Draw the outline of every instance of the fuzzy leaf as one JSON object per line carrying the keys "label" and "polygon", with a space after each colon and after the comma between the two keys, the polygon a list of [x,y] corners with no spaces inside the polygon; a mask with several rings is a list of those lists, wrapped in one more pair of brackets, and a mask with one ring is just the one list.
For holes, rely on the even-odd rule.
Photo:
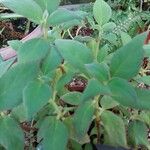
{"label": "fuzzy leaf", "polygon": [[0,4],[1,3],[12,10],[12,11],[16,12],[16,13],[28,18],[29,19],[36,23],[40,24],[41,20],[42,20],[43,12],[39,5],[33,0],[0,0]]}
{"label": "fuzzy leaf", "polygon": [[143,48],[144,40],[146,37],[146,33],[139,35],[134,38],[133,39],[133,40],[124,46],[120,48],[120,49],[116,51],[111,61],[110,69],[111,73],[112,76],[119,77],[126,79],[130,79],[136,75],[139,71],[139,69],[140,69],[144,54]]}
{"label": "fuzzy leaf", "polygon": [[34,61],[32,62],[37,61],[41,61],[46,55],[48,51],[49,47],[48,42],[45,40],[41,38],[37,38],[30,40],[26,42],[23,44],[18,52],[18,59],[19,63],[24,63]]}
{"label": "fuzzy leaf", "polygon": [[40,4],[38,5],[42,8],[43,12],[46,10],[47,10],[49,14],[50,14],[58,8],[60,1],[61,0],[35,0],[37,4]]}
{"label": "fuzzy leaf", "polygon": [[137,102],[138,102],[138,100],[136,92],[132,86],[125,80],[120,78],[113,78],[108,84],[108,86],[110,89],[111,90],[111,94],[112,98],[121,104],[125,106],[134,108],[135,107]]}
{"label": "fuzzy leaf", "polygon": [[43,146],[43,149],[48,150],[48,149],[51,150],[66,150],[69,134],[67,129],[66,127],[61,121],[54,118],[50,120],[48,120],[46,121],[50,121],[50,125],[49,125],[47,129],[46,127],[46,131],[43,138],[44,138],[42,142]]}
{"label": "fuzzy leaf", "polygon": [[20,104],[22,100],[22,92],[27,83],[31,81],[37,77],[38,69],[38,65],[34,63],[29,63],[25,64],[19,64],[14,67],[13,67],[4,74],[0,79],[0,110],[3,110],[10,109]]}
{"label": "fuzzy leaf", "polygon": [[107,65],[103,63],[90,63],[92,64],[87,64],[85,65],[90,75],[91,75],[95,78],[101,82],[104,82],[109,80],[109,69]]}
{"label": "fuzzy leaf", "polygon": [[24,148],[24,136],[23,132],[20,127],[17,123],[16,121],[11,118],[7,116],[8,117],[0,118],[0,145],[1,145],[6,148],[4,149],[11,150],[23,150]]}
{"label": "fuzzy leaf", "polygon": [[136,103],[136,108],[143,110],[150,110],[150,99],[149,101],[150,94],[150,90],[142,89],[140,89],[136,88],[136,92],[138,97],[138,103]]}
{"label": "fuzzy leaf", "polygon": [[82,19],[79,15],[72,11],[67,10],[67,9],[60,8],[58,9],[51,14],[48,19],[48,24],[52,26],[56,26],[69,21],[76,19],[80,19],[81,20]]}
{"label": "fuzzy leaf", "polygon": [[76,111],[73,118],[74,120],[74,124],[76,132],[78,137],[81,138],[86,134],[93,119],[94,111],[95,111],[94,104],[89,101],[87,102],[85,102],[80,105]]}
{"label": "fuzzy leaf", "polygon": [[146,126],[143,122],[137,121],[133,121],[129,123],[128,131],[129,143],[133,146],[142,145],[149,146],[150,148],[150,143],[148,141],[147,136],[147,132],[148,130]]}
{"label": "fuzzy leaf", "polygon": [[82,98],[81,96],[82,101],[87,101],[92,99],[96,96],[99,95],[103,95],[107,94],[107,95],[111,94],[111,93],[108,87],[102,84],[98,81],[94,79],[91,79],[91,81],[90,79],[86,88],[83,93]]}
{"label": "fuzzy leaf", "polygon": [[126,147],[127,145],[126,137],[126,133],[124,123],[122,119],[118,116],[109,111],[104,111],[101,115],[101,117],[103,124],[105,132],[104,136],[105,140],[105,144],[108,144],[112,146],[119,146]]}
{"label": "fuzzy leaf", "polygon": [[0,77],[2,77],[4,75],[14,62],[16,58],[14,58],[9,60],[8,60],[4,62],[0,63]]}
{"label": "fuzzy leaf", "polygon": [[30,82],[25,88],[23,92],[23,99],[24,105],[27,111],[27,117],[30,119],[32,119],[39,110],[45,105],[46,105],[52,95],[52,92],[50,87],[46,84],[42,83],[39,81],[33,81],[35,82]]}
{"label": "fuzzy leaf", "polygon": [[72,40],[56,40],[55,43],[59,50],[59,51],[65,60],[71,64],[73,66],[83,71],[84,69],[84,64],[87,64],[92,62],[93,60],[93,58],[91,50],[88,48],[83,44],[79,42]]}
{"label": "fuzzy leaf", "polygon": [[68,93],[67,93],[61,97],[62,100],[67,103],[73,105],[79,105],[81,101],[81,95],[83,95],[79,92],[70,92]]}
{"label": "fuzzy leaf", "polygon": [[97,22],[99,25],[103,25],[109,21],[111,17],[112,13],[111,7],[103,0],[96,0],[96,2],[94,4],[93,11],[94,17]]}
{"label": "fuzzy leaf", "polygon": [[47,74],[55,69],[60,65],[62,61],[62,57],[61,56],[57,50],[54,46],[52,46],[48,54],[44,60],[43,59],[42,66],[42,70],[44,74]]}

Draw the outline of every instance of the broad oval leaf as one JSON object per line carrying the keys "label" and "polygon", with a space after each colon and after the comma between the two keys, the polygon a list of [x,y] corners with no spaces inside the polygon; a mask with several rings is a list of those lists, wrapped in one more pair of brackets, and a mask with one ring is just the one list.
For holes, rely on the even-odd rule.
{"label": "broad oval leaf", "polygon": [[139,76],[141,77],[136,77],[135,80],[139,83],[143,83],[149,86],[150,86],[150,76],[141,76],[143,77]]}
{"label": "broad oval leaf", "polygon": [[104,32],[109,32],[114,30],[116,26],[117,25],[113,22],[109,22],[105,24],[104,24],[102,28],[103,28]]}
{"label": "broad oval leaf", "polygon": [[127,33],[125,32],[121,32],[120,34],[121,36],[122,44],[125,45],[131,41],[132,40],[131,36]]}
{"label": "broad oval leaf", "polygon": [[0,0],[0,4],[1,3],[12,10],[12,11],[16,12],[16,13],[28,18],[29,19],[36,23],[40,24],[42,19],[43,13],[43,12],[39,5],[33,0]]}
{"label": "broad oval leaf", "polygon": [[52,45],[48,54],[45,58],[42,63],[42,70],[45,75],[49,73],[55,69],[60,65],[62,61],[62,57],[59,53],[57,49],[53,46]]}
{"label": "broad oval leaf", "polygon": [[11,118],[7,116],[6,117],[0,118],[0,145],[2,145],[5,149],[10,150],[23,150],[24,148],[24,134],[19,125],[16,121]]}
{"label": "broad oval leaf", "polygon": [[89,80],[89,81],[86,88],[83,93],[81,98],[83,102],[84,101],[87,101],[93,99],[95,96],[100,95],[107,95],[111,94],[111,92],[107,86],[102,84],[98,81],[94,79],[93,79]]}
{"label": "broad oval leaf", "polygon": [[150,149],[150,144],[147,137],[147,133],[148,129],[144,123],[139,121],[131,121],[129,124],[128,128],[128,132],[129,144],[134,147],[136,147],[138,145],[144,145],[149,147]]}
{"label": "broad oval leaf", "polygon": [[99,25],[103,25],[109,21],[111,17],[112,13],[111,7],[103,0],[96,0],[96,2],[94,4],[93,11],[94,17],[97,22]]}
{"label": "broad oval leaf", "polygon": [[81,95],[83,95],[79,92],[70,92],[68,93],[67,93],[61,97],[62,100],[67,103],[73,105],[79,105],[81,102]]}
{"label": "broad oval leaf", "polygon": [[50,121],[48,128],[44,129],[46,130],[44,135],[42,143],[43,147],[43,149],[48,150],[48,149],[51,150],[66,150],[67,146],[68,139],[69,135],[68,129],[66,127],[61,121],[56,119],[57,118],[52,118],[54,119],[48,120],[46,121]]}
{"label": "broad oval leaf", "polygon": [[70,11],[66,9],[65,9],[62,8],[58,9],[51,14],[48,18],[48,25],[55,26],[59,25],[66,22],[76,19],[80,19],[81,21],[82,18],[74,12],[72,11]]}
{"label": "broad oval leaf", "polygon": [[136,92],[132,86],[125,80],[120,78],[114,78],[108,83],[108,87],[110,88],[111,92],[111,94],[112,98],[121,104],[125,106],[134,108],[136,105],[137,102],[138,104],[138,100]]}
{"label": "broad oval leaf", "polygon": [[120,49],[116,51],[111,61],[110,70],[113,77],[115,76],[120,77],[126,79],[130,79],[136,75],[140,69],[144,54],[143,48],[144,40],[146,37],[146,33],[139,35],[134,38],[133,39],[133,40],[124,46],[120,48]]}
{"label": "broad oval leaf", "polygon": [[101,118],[104,128],[105,132],[104,136],[105,142],[105,144],[109,144],[109,145],[117,147],[115,146],[118,146],[127,147],[126,134],[124,123],[122,119],[120,117],[109,111],[105,111],[101,114]]}
{"label": "broad oval leaf", "polygon": [[7,42],[8,44],[13,50],[18,51],[22,45],[24,43],[22,41],[18,40],[12,40]]}
{"label": "broad oval leaf", "polygon": [[46,10],[47,10],[49,14],[50,14],[58,8],[60,1],[61,0],[35,0],[37,4],[40,4],[38,5],[42,8],[43,12]]}
{"label": "broad oval leaf", "polygon": [[41,108],[45,105],[46,105],[52,95],[52,91],[50,87],[46,84],[42,83],[39,81],[32,81],[34,82],[30,82],[24,89],[23,94],[23,99],[24,105],[26,109],[28,119],[32,119]]}
{"label": "broad oval leaf", "polygon": [[41,61],[46,55],[48,51],[49,47],[48,41],[45,40],[41,38],[34,38],[36,39],[32,39],[24,43],[20,48],[18,52],[18,62],[20,63],[24,63],[37,61]]}
{"label": "broad oval leaf", "polygon": [[149,100],[150,96],[150,90],[146,89],[141,89],[137,88],[135,89],[138,97],[138,103],[136,103],[136,107],[134,107],[142,110],[150,110],[150,98]]}
{"label": "broad oval leaf", "polygon": [[82,145],[86,143],[89,143],[90,141],[88,134],[86,134],[83,138],[79,138],[76,132],[75,133],[75,129],[73,121],[73,117],[69,116],[71,117],[67,117],[64,121],[65,126],[66,125],[69,131],[69,139],[76,141],[78,144]]}
{"label": "broad oval leaf", "polygon": [[60,52],[64,59],[68,62],[73,66],[79,69],[83,70],[84,66],[84,64],[92,63],[93,59],[92,51],[83,44],[77,41],[71,40],[56,40],[55,43]]}
{"label": "broad oval leaf", "polygon": [[77,134],[77,135],[80,139],[84,137],[88,130],[91,123],[93,119],[93,116],[95,111],[94,104],[90,101],[86,102],[85,102],[80,105],[77,109],[73,117],[73,119],[75,130]]}
{"label": "broad oval leaf", "polygon": [[0,79],[0,110],[5,110],[10,109],[16,106],[21,103],[22,99],[22,92],[27,83],[31,81],[37,77],[38,71],[38,65],[34,63],[28,63],[26,64],[19,64],[14,67],[13,67],[4,74]]}
{"label": "broad oval leaf", "polygon": [[108,96],[103,96],[100,102],[101,105],[103,109],[110,109],[115,107],[119,105],[118,102],[115,101],[112,97]]}
{"label": "broad oval leaf", "polygon": [[7,73],[7,71],[11,66],[14,62],[16,58],[14,58],[9,60],[8,60],[1,63],[0,64],[0,77],[4,76],[2,75],[5,74],[6,71]]}
{"label": "broad oval leaf", "polygon": [[106,80],[106,83],[109,79],[109,67],[104,63],[90,63],[92,64],[87,64],[85,65],[87,70],[88,70],[89,74],[93,76],[95,78],[101,82],[105,82]]}

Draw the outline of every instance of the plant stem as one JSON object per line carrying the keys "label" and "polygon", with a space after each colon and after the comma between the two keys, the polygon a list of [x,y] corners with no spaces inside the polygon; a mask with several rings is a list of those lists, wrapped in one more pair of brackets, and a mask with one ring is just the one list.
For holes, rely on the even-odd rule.
{"label": "plant stem", "polygon": [[53,98],[49,100],[51,101],[49,101],[50,103],[54,108],[57,115],[57,119],[60,119],[62,116],[62,112],[60,108],[56,103],[55,101],[56,97],[56,92],[53,93]]}
{"label": "plant stem", "polygon": [[71,39],[75,39],[74,38],[71,33],[69,29],[67,30],[69,35]]}
{"label": "plant stem", "polygon": [[47,39],[48,37],[48,28],[45,26],[43,29],[44,34],[44,38]]}
{"label": "plant stem", "polygon": [[96,48],[94,56],[95,60],[96,63],[97,61],[97,60],[99,49],[100,40],[98,39],[97,38],[96,44]]}
{"label": "plant stem", "polygon": [[97,130],[97,144],[100,143],[100,118],[99,105],[99,97],[98,95],[95,99],[96,101],[96,108],[95,117],[96,115],[95,122]]}

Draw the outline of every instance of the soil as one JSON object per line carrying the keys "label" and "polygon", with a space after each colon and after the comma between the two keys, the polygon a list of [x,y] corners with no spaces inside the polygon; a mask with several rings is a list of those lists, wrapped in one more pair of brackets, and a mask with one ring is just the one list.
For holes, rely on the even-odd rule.
{"label": "soil", "polygon": [[79,77],[74,77],[66,86],[66,88],[70,91],[72,91],[83,92],[87,85],[87,79],[83,78],[85,77],[77,76]]}
{"label": "soil", "polygon": [[[28,22],[28,20],[23,18],[19,19],[15,19],[17,20],[12,19],[12,20],[1,21],[0,24],[0,47],[5,47],[7,45],[7,41],[12,40],[21,40],[23,38],[29,33],[33,30],[34,30],[36,26],[32,23]],[[29,23],[29,28],[27,24]]]}

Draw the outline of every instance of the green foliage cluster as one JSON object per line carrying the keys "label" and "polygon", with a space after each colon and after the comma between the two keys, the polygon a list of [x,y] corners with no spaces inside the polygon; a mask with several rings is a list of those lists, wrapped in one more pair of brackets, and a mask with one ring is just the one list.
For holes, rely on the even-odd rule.
{"label": "green foliage cluster", "polygon": [[[38,129],[37,140],[42,146],[44,150],[86,149],[90,148],[91,143],[96,144],[100,143],[110,145],[116,147],[122,147],[127,148],[131,147],[137,149],[139,145],[150,149],[150,144],[147,138],[147,131],[150,126],[150,90],[138,87],[139,81],[144,80],[144,69],[141,69],[142,62],[145,56],[150,57],[149,53],[147,53],[150,48],[147,44],[143,49],[144,41],[147,36],[147,32],[141,34],[132,39],[127,33],[121,31],[120,36],[122,43],[120,48],[110,53],[107,46],[108,41],[112,41],[117,37],[112,32],[116,24],[110,21],[112,14],[112,8],[103,0],[96,0],[93,7],[93,13],[95,21],[90,22],[92,29],[98,33],[93,37],[79,37],[77,33],[73,39],[69,39],[65,36],[74,25],[80,25],[85,18],[90,21],[88,14],[82,11],[71,11],[64,9],[58,8],[60,0],[0,0],[2,4],[8,7],[16,13],[23,16],[40,25],[44,33],[43,37],[32,39],[24,43],[17,41],[13,41],[9,42],[10,46],[17,51],[17,63],[14,64],[14,60],[10,60],[0,65],[0,145],[8,150],[24,150],[24,133],[20,126],[20,122],[36,122],[33,126]],[[83,92],[74,91],[70,91],[65,87],[75,76],[83,76],[88,82]],[[91,138],[94,134],[97,137],[93,140]],[[101,43],[105,38],[105,44]],[[142,77],[138,74],[142,72]]]}

